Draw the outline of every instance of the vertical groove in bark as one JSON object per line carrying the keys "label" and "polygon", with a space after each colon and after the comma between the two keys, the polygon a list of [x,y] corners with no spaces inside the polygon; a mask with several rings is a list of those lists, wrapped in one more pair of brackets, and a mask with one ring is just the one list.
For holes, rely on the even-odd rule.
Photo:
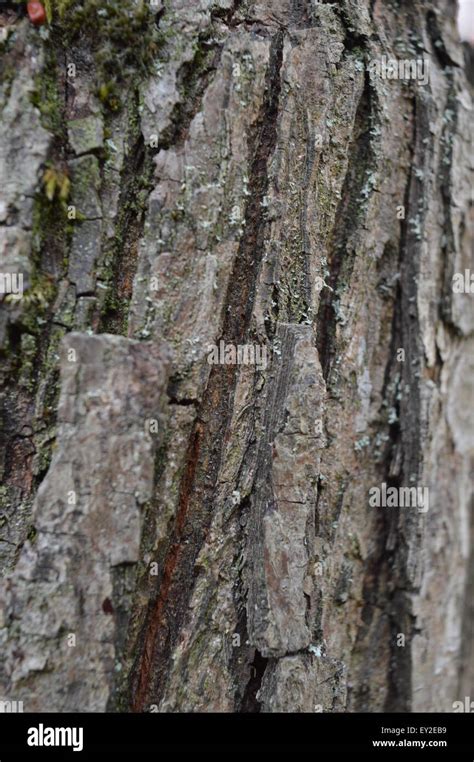
{"label": "vertical groove in bark", "polygon": [[256,650],[254,659],[251,666],[251,677],[247,684],[239,709],[240,712],[247,713],[259,713],[261,710],[261,704],[258,698],[258,694],[261,688],[264,674],[268,665],[269,659],[264,657]]}
{"label": "vertical groove in bark", "polygon": [[[212,496],[220,460],[219,456],[226,431],[226,423],[231,407],[235,381],[235,367],[229,366],[223,381],[221,369],[213,367],[203,401],[198,412],[198,419],[193,436],[194,443],[181,490],[180,505],[166,558],[162,585],[157,600],[151,604],[143,640],[143,650],[136,662],[132,704],[135,711],[143,711],[150,700],[159,701],[163,691],[163,677],[185,615],[191,591],[194,565],[211,519]],[[272,41],[265,97],[260,118],[255,128],[254,144],[249,146],[253,155],[249,185],[250,196],[245,215],[245,231],[230,281],[230,288],[227,295],[222,335],[223,341],[237,345],[245,342],[259,262],[258,256],[262,249],[262,232],[260,220],[260,205],[267,189],[267,164],[274,148],[276,139],[276,119],[280,86],[279,75],[282,59],[283,35],[279,32]]]}
{"label": "vertical groove in bark", "polygon": [[374,114],[372,103],[373,95],[368,74],[366,74],[364,87],[358,106],[354,126],[353,141],[349,149],[349,160],[343,187],[341,201],[336,215],[341,222],[334,230],[328,255],[329,276],[326,288],[322,292],[317,318],[317,345],[324,377],[329,386],[331,385],[330,372],[336,350],[335,338],[339,301],[351,278],[353,261],[355,254],[347,248],[349,235],[357,228],[360,215],[360,195],[373,161],[371,150],[371,139],[369,133]]}
{"label": "vertical groove in bark", "polygon": [[[385,711],[409,711],[412,691],[411,678],[411,637],[413,630],[405,586],[410,586],[405,577],[406,569],[403,560],[403,541],[397,533],[397,526],[395,520],[389,520],[389,526],[385,533],[385,552],[389,551],[385,569],[387,588],[389,592],[389,612],[391,636],[390,662],[388,669],[389,688],[385,704]],[[410,329],[411,320],[406,321],[406,309],[412,304],[414,280],[410,289],[409,278],[404,271],[406,261],[412,258],[408,244],[409,232],[408,221],[416,208],[410,197],[413,179],[413,164],[415,160],[416,126],[417,113],[416,104],[416,95],[411,98],[412,108],[412,128],[410,164],[403,202],[405,210],[405,219],[401,220],[401,225],[398,264],[401,277],[396,289],[396,300],[394,310],[394,319],[396,326],[393,336],[391,359],[392,371],[397,348],[409,346],[409,337],[406,332]],[[400,461],[400,452],[406,452],[403,447],[403,428],[417,432],[416,419],[412,420],[409,413],[403,414],[398,392],[398,388],[406,387],[410,380],[402,373],[401,377],[397,372],[388,375],[388,379],[395,380],[391,403],[396,412],[397,420],[391,428],[392,441],[385,472],[386,481],[388,485],[400,488],[407,480],[413,466]],[[408,647],[402,649],[397,647],[397,633],[410,631]],[[400,581],[397,585],[390,584],[390,569],[392,565],[399,567]],[[409,352],[410,360],[402,368],[411,367],[413,358]],[[418,410],[417,399],[414,406]]]}
{"label": "vertical groove in bark", "polygon": [[[107,298],[98,321],[98,332],[127,335],[128,312],[139,253],[139,241],[143,233],[145,206],[145,195],[149,194],[153,167],[149,149],[145,145],[141,132],[136,136],[132,137],[121,179],[120,206],[118,213],[118,221],[115,238],[105,256],[111,263],[107,278],[109,282],[105,284],[108,288]],[[138,102],[130,108],[135,120],[138,114]],[[139,100],[134,92],[133,98]]]}

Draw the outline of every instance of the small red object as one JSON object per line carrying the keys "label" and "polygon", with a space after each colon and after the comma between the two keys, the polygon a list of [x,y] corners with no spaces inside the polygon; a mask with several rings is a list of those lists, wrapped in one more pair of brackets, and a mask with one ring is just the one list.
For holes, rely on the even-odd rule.
{"label": "small red object", "polygon": [[39,26],[46,22],[46,12],[44,7],[42,3],[38,1],[32,1],[27,3],[27,9],[28,15],[32,23]]}

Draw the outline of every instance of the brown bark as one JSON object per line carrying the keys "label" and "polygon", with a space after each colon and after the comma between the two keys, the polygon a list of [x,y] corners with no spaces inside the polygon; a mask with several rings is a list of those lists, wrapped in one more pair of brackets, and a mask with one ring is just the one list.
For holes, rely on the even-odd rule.
{"label": "brown bark", "polygon": [[[2,272],[24,273],[24,295],[1,304],[2,394],[0,556],[4,577],[0,585],[0,696],[24,701],[25,711],[223,711],[228,712],[453,711],[453,702],[474,695],[473,622],[473,294],[456,292],[453,276],[473,267],[470,180],[472,94],[454,24],[455,4],[447,0],[343,0],[337,3],[281,0],[147,3],[129,0],[114,15],[107,0],[54,3],[51,23],[40,32],[14,13],[5,18],[1,111],[5,133],[0,142]],[[404,496],[426,488],[429,501],[406,507],[376,507],[370,497],[382,484]],[[210,364],[210,346],[252,346],[257,362]],[[387,59],[422,63],[429,72],[386,78],[372,68]]]}

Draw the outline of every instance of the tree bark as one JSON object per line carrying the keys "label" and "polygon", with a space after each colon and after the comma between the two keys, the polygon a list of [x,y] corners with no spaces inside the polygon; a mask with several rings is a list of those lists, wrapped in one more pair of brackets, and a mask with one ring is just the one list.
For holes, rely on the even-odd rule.
{"label": "tree bark", "polygon": [[[473,268],[470,187],[472,98],[451,0],[262,0],[84,1],[50,0],[48,24],[36,28],[17,8],[0,8],[2,31],[0,242],[2,273],[23,275],[23,295],[3,298],[0,314],[1,374],[0,699],[24,701],[25,711],[232,712],[453,711],[453,703],[474,695],[473,324],[473,294],[454,288],[455,276]],[[394,79],[381,68],[389,60],[420,64]],[[376,506],[373,495],[398,494],[398,506]]]}

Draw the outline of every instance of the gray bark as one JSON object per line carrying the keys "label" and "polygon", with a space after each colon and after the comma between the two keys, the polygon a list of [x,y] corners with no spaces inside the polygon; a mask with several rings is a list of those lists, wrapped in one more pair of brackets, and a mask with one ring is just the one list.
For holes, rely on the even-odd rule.
{"label": "gray bark", "polygon": [[[109,0],[51,2],[51,23],[39,29],[13,12],[3,13],[0,164],[1,272],[24,274],[24,296],[0,304],[1,385],[0,490],[0,698],[24,701],[25,711],[223,711],[228,712],[453,711],[453,702],[474,696],[473,607],[474,572],[473,453],[474,295],[453,290],[453,276],[473,266],[469,167],[472,162],[472,97],[450,0],[342,0],[338,3],[210,0],[149,3],[125,0],[114,13]],[[428,61],[429,78],[386,79],[369,70],[381,57]],[[385,508],[370,505],[372,488],[428,489],[429,505]],[[209,364],[209,347],[220,343],[264,348],[268,363]]]}

